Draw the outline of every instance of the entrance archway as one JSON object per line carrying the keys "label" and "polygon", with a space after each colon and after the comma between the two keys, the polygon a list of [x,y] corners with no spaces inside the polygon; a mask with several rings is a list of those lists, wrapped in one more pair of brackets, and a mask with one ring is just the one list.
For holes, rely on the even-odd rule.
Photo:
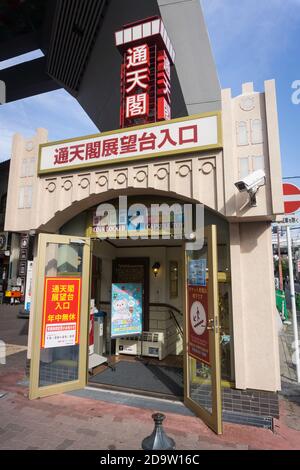
{"label": "entrance archway", "polygon": [[[220,390],[220,376],[208,371],[210,365],[203,368],[196,355],[190,357],[187,348],[190,340],[188,336],[189,312],[193,307],[189,302],[190,267],[199,256],[206,260],[202,274],[204,280],[203,289],[197,290],[196,294],[208,296],[203,304],[211,318],[204,323],[207,331],[206,347],[213,348],[215,352],[210,356],[214,372],[219,368],[219,340],[220,330],[219,323],[216,319],[218,315],[218,276],[216,228],[207,231],[203,250],[187,259],[183,248],[185,241],[176,239],[173,234],[166,240],[163,231],[163,227],[159,227],[160,236],[156,239],[123,239],[117,236],[112,240],[100,240],[96,232],[91,235],[94,214],[98,206],[91,207],[94,198],[83,202],[87,209],[82,212],[83,201],[63,214],[59,214],[44,227],[48,229],[57,227],[59,232],[56,246],[59,252],[62,245],[59,240],[60,236],[68,244],[81,244],[88,240],[92,240],[95,270],[90,268],[93,295],[83,313],[87,324],[87,312],[96,307],[96,319],[91,317],[90,324],[89,347],[85,346],[86,352],[104,359],[98,363],[94,361],[89,366],[89,381],[99,386],[135,391],[173,398],[181,398],[183,393],[187,404],[197,412],[213,427],[220,431],[220,392],[217,399],[216,390]],[[143,320],[139,335],[122,334],[112,336],[114,316],[114,290],[115,286],[131,297],[125,289],[130,285],[132,291],[138,286],[142,294],[139,301],[142,306]],[[50,379],[50,386],[55,392],[55,384],[64,384],[67,379],[62,372],[58,374],[58,365],[63,363],[65,373],[69,374],[72,359],[57,355],[58,349],[39,356],[39,385],[47,386],[46,382]],[[129,194],[130,202],[155,202],[181,205],[188,200],[174,199],[160,193],[154,196],[147,193],[138,195],[134,193]],[[229,269],[229,259],[226,255],[226,242],[218,245],[224,249],[220,258],[226,283]],[[219,220],[217,215],[207,212],[206,223],[216,221],[224,235],[226,222]],[[197,395],[199,388],[204,387],[206,403]],[[45,357],[47,365],[47,376],[41,378]],[[123,305],[119,320],[118,329],[125,318]],[[113,206],[116,200],[109,199],[104,202]],[[50,370],[55,362],[55,378]],[[61,255],[55,254],[54,264],[58,265],[57,259]],[[154,270],[154,265],[158,266],[159,275]],[[62,265],[72,264],[68,259]],[[94,339],[102,335],[102,341]],[[173,218],[173,232],[176,222]],[[208,331],[212,329],[213,339]],[[93,326],[99,322],[98,329]]]}

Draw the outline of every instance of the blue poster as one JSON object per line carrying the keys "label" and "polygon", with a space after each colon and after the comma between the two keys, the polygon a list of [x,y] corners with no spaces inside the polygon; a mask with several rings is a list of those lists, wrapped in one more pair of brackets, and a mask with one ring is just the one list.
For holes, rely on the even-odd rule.
{"label": "blue poster", "polygon": [[200,259],[198,260],[190,260],[188,266],[188,285],[191,286],[200,286],[205,287],[206,285],[206,265],[207,267],[206,259]]}
{"label": "blue poster", "polygon": [[138,335],[142,334],[142,311],[143,301],[142,284],[126,283],[120,283],[116,284],[112,284],[111,332],[111,338],[125,336]]}

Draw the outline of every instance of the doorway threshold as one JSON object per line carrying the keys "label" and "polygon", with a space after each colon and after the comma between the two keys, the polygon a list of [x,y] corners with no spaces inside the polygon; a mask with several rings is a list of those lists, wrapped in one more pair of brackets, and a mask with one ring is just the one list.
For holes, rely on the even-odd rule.
{"label": "doorway threshold", "polygon": [[110,390],[102,388],[86,386],[85,388],[77,391],[67,392],[68,395],[97,400],[115,404],[129,406],[137,408],[147,409],[154,411],[178,414],[188,416],[195,416],[195,414],[184,405],[184,403],[173,398],[173,400],[169,399],[143,395],[132,392],[119,391],[110,389]]}
{"label": "doorway threshold", "polygon": [[168,401],[180,403],[183,402],[184,397],[175,395],[174,394],[160,393],[153,391],[133,388],[116,385],[106,384],[100,383],[88,382],[87,386],[93,389],[99,389],[104,391],[108,391],[124,393],[129,395],[133,395],[142,397],[146,397],[156,399],[161,399],[165,401]]}

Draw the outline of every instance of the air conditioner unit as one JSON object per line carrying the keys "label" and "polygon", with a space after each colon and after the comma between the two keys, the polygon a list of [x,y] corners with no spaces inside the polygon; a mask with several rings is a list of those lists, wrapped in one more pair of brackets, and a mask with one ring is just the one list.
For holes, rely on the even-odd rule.
{"label": "air conditioner unit", "polygon": [[143,356],[150,357],[156,357],[160,360],[164,359],[167,355],[166,350],[164,343],[164,332],[143,332],[143,337],[126,337],[116,338],[116,355],[122,354],[129,355],[141,355],[141,343],[143,346]]}

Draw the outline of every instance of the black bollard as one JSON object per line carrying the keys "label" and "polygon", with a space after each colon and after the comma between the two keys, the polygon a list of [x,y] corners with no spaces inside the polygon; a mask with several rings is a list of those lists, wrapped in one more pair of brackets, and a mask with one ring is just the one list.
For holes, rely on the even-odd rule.
{"label": "black bollard", "polygon": [[142,442],[142,450],[174,450],[176,445],[173,439],[167,436],[163,428],[162,424],[165,418],[165,415],[161,413],[156,413],[152,415],[155,425],[154,429],[151,435],[145,438]]}

